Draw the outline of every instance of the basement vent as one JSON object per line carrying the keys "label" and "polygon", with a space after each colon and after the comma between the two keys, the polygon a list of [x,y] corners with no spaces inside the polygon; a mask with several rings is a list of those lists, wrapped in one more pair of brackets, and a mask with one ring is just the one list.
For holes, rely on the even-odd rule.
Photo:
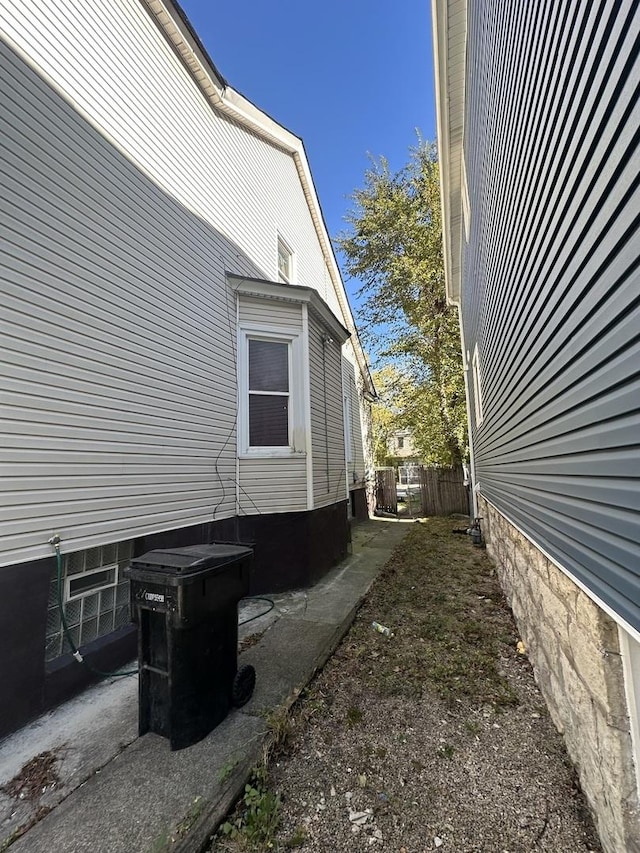
{"label": "basement vent", "polygon": [[[79,647],[130,623],[129,581],[123,577],[123,570],[131,561],[133,550],[133,542],[123,542],[63,555],[63,566],[62,590],[66,621],[75,644]],[[54,567],[50,585],[46,633],[45,660],[50,661],[72,650],[63,633],[58,602],[58,588],[57,571]]]}

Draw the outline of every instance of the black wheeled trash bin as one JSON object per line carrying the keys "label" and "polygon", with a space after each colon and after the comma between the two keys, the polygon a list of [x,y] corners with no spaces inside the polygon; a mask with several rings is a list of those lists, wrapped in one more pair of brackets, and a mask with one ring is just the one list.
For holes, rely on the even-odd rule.
{"label": "black wheeled trash bin", "polygon": [[250,699],[255,682],[255,673],[252,667],[237,668],[238,620],[238,601],[248,594],[252,550],[242,545],[209,544],[170,549],[154,550],[134,559],[126,572],[131,581],[131,595],[138,627],[139,679],[139,734],[154,732],[168,738],[172,750],[183,748],[199,741],[224,719],[232,705],[240,706]]}

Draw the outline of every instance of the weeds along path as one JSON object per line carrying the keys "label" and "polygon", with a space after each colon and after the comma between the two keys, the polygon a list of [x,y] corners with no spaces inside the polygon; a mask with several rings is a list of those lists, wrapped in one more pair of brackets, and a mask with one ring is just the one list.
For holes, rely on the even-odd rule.
{"label": "weeds along path", "polygon": [[[489,558],[466,538],[451,534],[455,523],[447,519],[428,519],[416,524],[377,580],[341,646],[289,715],[285,750],[272,756],[256,787],[264,796],[266,832],[255,831],[255,816],[243,801],[234,816],[237,832],[217,838],[213,849],[297,850],[330,853],[371,850],[417,853],[437,849],[459,853],[517,853],[542,850],[567,853],[601,850],[562,741],[549,718],[526,657],[518,653],[518,636]],[[395,635],[389,638],[371,629],[372,620],[391,628]],[[243,835],[243,815],[251,816],[253,836]]]}

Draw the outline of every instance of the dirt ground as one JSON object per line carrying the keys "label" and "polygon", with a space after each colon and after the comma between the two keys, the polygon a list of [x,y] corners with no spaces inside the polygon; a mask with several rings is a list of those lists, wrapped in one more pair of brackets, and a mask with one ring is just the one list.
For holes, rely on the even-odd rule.
{"label": "dirt ground", "polygon": [[[515,853],[530,851],[573,853],[601,850],[587,807],[563,744],[548,715],[488,556],[465,536],[454,535],[455,519],[427,519],[416,523],[371,590],[349,633],[331,660],[289,712],[271,720],[276,746],[214,843],[212,850],[297,850],[308,853],[372,850],[417,853],[439,849],[459,853]],[[373,620],[392,629],[391,638],[372,629]]]}

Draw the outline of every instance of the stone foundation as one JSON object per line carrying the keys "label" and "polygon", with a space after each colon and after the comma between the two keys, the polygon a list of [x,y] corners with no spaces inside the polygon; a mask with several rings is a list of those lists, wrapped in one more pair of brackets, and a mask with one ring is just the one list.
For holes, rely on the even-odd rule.
{"label": "stone foundation", "polygon": [[616,623],[587,596],[579,587],[488,503],[479,496],[479,513],[489,553],[496,563],[501,585],[510,604],[537,681],[556,727],[563,734],[569,755],[575,766],[584,792],[591,806],[604,850],[608,853],[640,853],[640,813],[638,807],[637,786],[617,628]]}

